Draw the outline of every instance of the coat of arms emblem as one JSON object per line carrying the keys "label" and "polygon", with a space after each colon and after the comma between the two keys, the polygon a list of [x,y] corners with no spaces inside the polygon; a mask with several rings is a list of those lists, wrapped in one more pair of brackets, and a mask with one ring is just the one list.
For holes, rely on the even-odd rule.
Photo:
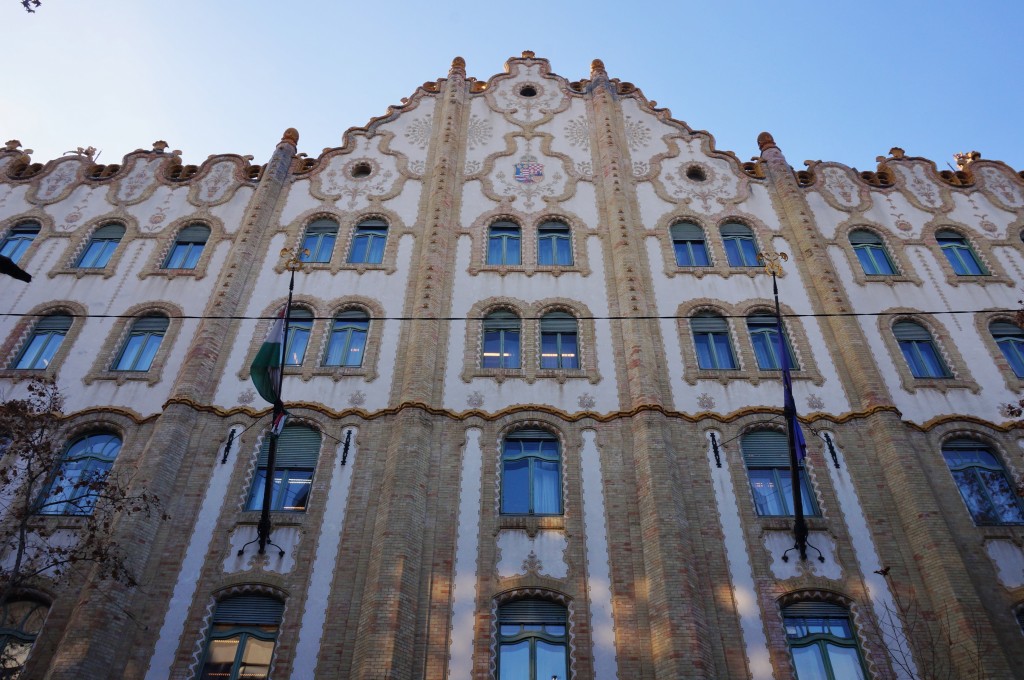
{"label": "coat of arms emblem", "polygon": [[526,184],[539,183],[543,178],[543,164],[539,163],[536,157],[526,153],[515,165],[515,170],[514,177],[516,181]]}

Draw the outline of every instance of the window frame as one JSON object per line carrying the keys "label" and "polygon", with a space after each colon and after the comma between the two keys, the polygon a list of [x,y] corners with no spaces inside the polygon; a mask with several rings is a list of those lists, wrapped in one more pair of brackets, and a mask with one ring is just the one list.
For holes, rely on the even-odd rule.
{"label": "window frame", "polygon": [[[491,223],[487,229],[487,235],[485,257],[485,265],[493,267],[518,267],[523,265],[522,248],[522,227],[517,223],[506,220],[500,220]],[[500,254],[496,257],[494,262],[491,256],[495,254],[494,243],[500,243]],[[510,244],[514,244],[515,262],[510,262]]]}
{"label": "window frame", "polygon": [[[532,428],[521,428],[510,432],[501,439],[500,462],[500,477],[499,512],[500,516],[529,517],[559,517],[564,515],[564,495],[563,491],[564,469],[561,441],[557,436],[548,430]],[[542,463],[554,463],[555,488],[557,492],[557,508],[552,511],[539,511],[538,506],[543,505],[543,500],[538,500],[538,488],[545,473],[543,469],[537,475],[537,467]],[[512,488],[510,469],[507,463],[518,463],[526,460],[526,512],[521,512],[507,506],[518,499],[511,498],[509,494],[520,491]],[[526,449],[527,443],[536,443],[536,451]],[[518,443],[518,451],[509,450]],[[516,466],[513,471],[522,469]]]}
{"label": "window frame", "polygon": [[[315,265],[320,264],[329,264],[333,257],[333,251],[337,243],[339,228],[338,222],[333,219],[324,217],[311,221],[305,228],[299,250],[301,262]],[[329,245],[325,246],[329,238]],[[307,250],[309,255],[304,255]]]}
{"label": "window frame", "polygon": [[[147,373],[152,369],[168,331],[170,324],[170,319],[166,315],[153,313],[135,317],[132,321],[127,333],[109,370],[118,373]],[[121,367],[135,337],[143,338],[142,343],[131,360],[129,367]],[[153,338],[159,338],[153,347],[144,367],[139,367],[138,362],[145,354]],[[163,319],[162,328],[157,328],[158,323],[155,319]]]}
{"label": "window frame", "polygon": [[[91,270],[102,270],[108,266],[127,230],[123,224],[114,222],[105,224],[95,230],[74,263],[74,269]],[[92,263],[87,263],[93,250],[94,246],[98,246],[98,252],[92,256]]]}
{"label": "window frame", "polygon": [[[722,315],[708,311],[697,312],[688,321],[693,342],[698,370],[707,371],[722,371],[739,370],[739,365],[735,351],[732,345],[731,330],[727,319]],[[723,358],[720,354],[721,346],[716,342],[724,339],[730,366],[719,365]],[[702,358],[702,338],[704,352],[710,360],[711,366],[704,365]],[[716,328],[711,329],[712,319],[718,320],[715,324]],[[707,327],[703,331],[697,327]]]}
{"label": "window frame", "polygon": [[[557,220],[549,220],[540,224],[537,229],[537,267],[573,267],[575,263],[572,244],[572,234],[569,225]],[[550,257],[551,262],[543,262],[546,256]]]}
{"label": "window frame", "polygon": [[12,260],[13,264],[19,264],[27,251],[39,237],[41,232],[41,226],[38,222],[31,220],[24,220],[14,224],[7,232],[3,240],[0,244],[0,253]]}
{"label": "window frame", "polygon": [[[539,319],[540,336],[539,370],[579,370],[580,366],[579,332],[578,321],[572,314],[559,310],[549,312]],[[554,354],[550,355],[545,352],[546,341],[551,340],[553,336],[554,342]],[[545,359],[553,355],[555,365],[545,365]],[[573,352],[570,354],[564,350],[570,339]]]}
{"label": "window frame", "polygon": [[[539,673],[537,649],[538,642],[554,648],[561,647],[564,658],[564,668],[557,674],[560,679],[569,679],[571,663],[569,641],[570,622],[567,608],[558,603],[538,598],[523,598],[506,602],[497,607],[495,631],[495,678],[502,679],[502,652],[504,648],[517,646],[527,641],[529,672],[527,677],[517,676],[514,680],[549,680],[552,668],[545,668],[543,674]],[[562,629],[561,634],[549,632],[548,627]],[[518,627],[518,632],[512,633],[505,629]]]}
{"label": "window frame", "polygon": [[[955,377],[947,364],[932,334],[929,329],[915,320],[907,319],[896,320],[892,325],[891,330],[907,368],[914,379],[951,379]],[[926,352],[922,350],[929,350],[935,366],[929,367]],[[932,374],[935,370],[939,374]],[[915,326],[917,330],[910,328]]]}
{"label": "window frame", "polygon": [[[97,430],[77,437],[69,441],[61,455],[60,463],[36,502],[35,514],[46,516],[90,516],[98,499],[98,490],[89,489],[90,484],[104,484],[123,446],[123,441],[120,435],[108,430]],[[79,473],[76,477],[69,476],[69,469]],[[71,467],[81,461],[86,461],[79,467]]]}
{"label": "window frame", "polygon": [[[0,668],[0,677],[7,678],[18,678],[24,670],[39,634],[46,621],[51,605],[34,598],[13,596],[0,603],[0,659],[6,660],[11,659],[19,662],[18,666]],[[6,626],[11,605],[26,603],[30,605],[14,626]],[[42,620],[32,630],[27,630],[26,626],[39,610],[43,610]],[[12,643],[23,648],[24,657],[20,658],[16,652],[7,652]]]}
{"label": "window frame", "polygon": [[[198,669],[199,680],[215,677],[219,680],[237,680],[241,677],[257,677],[251,674],[241,675],[247,643],[252,638],[272,643],[266,673],[259,677],[269,678],[273,669],[273,663],[283,618],[284,603],[275,597],[259,594],[237,594],[222,598],[216,605],[206,635],[202,659]],[[218,640],[231,640],[237,637],[238,641],[231,666],[226,677],[220,673],[214,676],[208,675],[208,665],[211,661],[212,644]],[[248,609],[243,614],[231,610]],[[227,620],[233,618],[246,620]]]}
{"label": "window frame", "polygon": [[[779,326],[776,318],[769,314],[754,312],[746,317],[747,330],[751,340],[751,347],[759,370],[766,371],[781,371],[782,367],[779,352]],[[784,324],[783,323],[781,336],[785,345],[784,350],[787,354],[789,369],[794,372],[801,370]],[[765,366],[762,362],[762,353],[758,351],[759,340],[768,353],[770,361],[773,365]]]}
{"label": "window frame", "polygon": [[[523,365],[522,348],[523,326],[522,319],[515,311],[506,309],[496,309],[489,312],[483,319],[481,325],[481,337],[479,365],[481,369],[490,370],[520,370]],[[496,333],[498,342],[497,365],[488,365],[488,348],[489,336]],[[515,359],[515,365],[505,365],[505,356],[513,357],[512,353],[506,351],[506,343],[514,333]],[[515,322],[513,327],[513,318]]]}
{"label": "window frame", "polygon": [[[891,277],[900,275],[893,259],[890,255],[882,238],[872,231],[864,228],[856,228],[849,232],[848,239],[865,276]],[[890,271],[880,271],[879,265],[881,261]],[[869,271],[869,262],[874,271]]]}
{"label": "window frame", "polygon": [[[1017,526],[1024,525],[1024,505],[1016,492],[1013,479],[1008,473],[998,453],[985,443],[961,437],[948,440],[941,446],[941,454],[967,511],[976,526]],[[978,470],[984,470],[999,476],[1005,484],[1008,500],[1005,505],[1015,509],[1018,519],[1005,520],[1000,517],[990,520],[976,514],[976,510],[970,503],[958,472],[969,472],[973,479],[975,488],[981,491],[983,499],[988,507],[983,509],[994,515],[999,513],[1000,506],[993,501],[994,493],[988,482],[998,480],[985,478]],[[968,453],[983,454],[991,459],[991,463],[981,460],[969,461],[963,460],[956,462],[950,459],[956,457],[965,458]]]}
{"label": "window frame", "polygon": [[[788,436],[778,431],[761,429],[746,431],[740,439],[740,446],[755,512],[758,517],[782,517],[786,518],[794,516]],[[799,479],[805,517],[821,517],[821,512],[807,470],[806,461],[799,463]],[[768,505],[760,499],[771,498],[757,490],[756,485],[767,481],[777,499],[771,505],[781,511],[762,511]],[[756,478],[751,472],[769,472],[769,478],[759,474]],[[754,438],[762,440],[755,443]]]}
{"label": "window frame", "polygon": [[353,229],[346,264],[357,266],[381,266],[384,262],[390,226],[386,220],[379,218],[367,218],[357,223]]}
{"label": "window frame", "polygon": [[[74,317],[68,314],[55,312],[46,315],[37,320],[30,334],[23,344],[11,366],[15,370],[23,371],[27,370],[42,371],[49,369],[74,325]],[[38,350],[30,363],[34,365],[23,366],[22,364],[36,339],[46,336],[43,346]],[[44,353],[54,338],[59,336],[59,339],[48,354]],[[35,365],[44,355],[46,363],[44,366]],[[59,320],[67,319],[66,324]]]}
{"label": "window frame", "polygon": [[[304,514],[309,510],[315,476],[323,443],[323,435],[321,431],[305,423],[287,424],[278,438],[278,448],[275,459],[275,478],[272,490],[271,511],[290,514]],[[271,435],[268,431],[257,453],[254,470],[245,502],[244,510],[248,512],[261,512],[265,490],[267,463]],[[291,493],[294,484],[297,489],[305,489],[305,495],[297,495],[304,501],[302,506],[285,507],[285,502],[297,496]]]}
{"label": "window frame", "polygon": [[[1009,366],[1010,370],[1017,379],[1024,379],[1024,329],[1009,321],[995,319],[989,322],[987,330],[992,340]],[[993,328],[999,326],[998,330]]]}
{"label": "window frame", "polygon": [[[677,267],[709,268],[713,266],[710,254],[710,250],[704,230],[696,223],[688,221],[677,221],[670,226],[669,234],[672,245],[674,261]],[[694,244],[698,244],[706,264],[699,264],[694,257]],[[681,261],[681,247],[684,247],[688,262]]]}
{"label": "window frame", "polygon": [[[161,270],[180,271],[196,271],[212,235],[212,230],[208,225],[201,223],[191,223],[179,230],[171,243],[168,251],[161,265]],[[183,247],[181,257],[178,256],[179,246]],[[201,241],[197,240],[201,232],[205,232]],[[175,263],[179,266],[171,266]],[[199,246],[196,251],[195,246]]]}
{"label": "window frame", "polygon": [[[338,313],[334,316],[329,331],[322,364],[323,367],[344,368],[361,368],[365,362],[366,350],[369,339],[370,316],[362,310],[350,309]],[[332,351],[338,337],[344,337],[340,350],[339,363],[332,363],[330,359]],[[355,363],[346,362],[345,359],[352,356],[353,348],[357,346],[359,362]],[[361,340],[357,345],[353,342],[361,336]]]}
{"label": "window frame", "polygon": [[[761,266],[756,257],[761,252],[753,230],[748,225],[737,222],[726,222],[719,227],[719,232],[722,239],[728,265],[733,268],[755,268]],[[753,250],[752,254],[747,252],[746,244]],[[752,257],[752,262],[746,261]]]}
{"label": "window frame", "polygon": [[[288,312],[287,325],[285,331],[285,342],[283,359],[283,366],[287,369],[301,368],[304,364],[313,333],[316,316],[312,311],[303,307],[292,306]],[[290,358],[296,342],[301,342],[301,355],[293,362]]]}
{"label": "window frame", "polygon": [[[799,680],[799,666],[794,649],[816,648],[826,674],[826,680],[849,680],[848,674],[836,675],[829,647],[854,650],[855,658],[861,676],[860,680],[866,680],[870,677],[865,669],[864,657],[856,632],[852,617],[846,607],[826,602],[803,601],[780,608],[787,647],[795,676]],[[790,633],[791,628],[806,629],[802,635],[797,636]],[[845,636],[836,635],[833,630],[841,626],[844,630]],[[822,628],[829,632],[809,632],[812,627]]]}
{"label": "window frame", "polygon": [[[990,276],[990,273],[975,251],[967,237],[952,229],[942,228],[935,231],[935,239],[953,272],[956,276],[961,277]],[[979,271],[975,272],[970,271],[971,264]]]}

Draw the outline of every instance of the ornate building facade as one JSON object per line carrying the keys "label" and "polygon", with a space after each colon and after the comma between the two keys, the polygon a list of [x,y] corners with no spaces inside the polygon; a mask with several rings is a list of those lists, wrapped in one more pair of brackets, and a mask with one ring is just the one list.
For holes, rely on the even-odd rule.
{"label": "ornate building facade", "polygon": [[[115,527],[142,585],[132,590],[82,576],[60,589],[40,585],[7,603],[0,639],[19,648],[26,678],[559,678],[1010,678],[1024,669],[1024,433],[999,410],[1024,389],[1024,335],[1014,315],[1024,272],[1024,175],[970,153],[953,173],[894,148],[871,173],[820,160],[795,171],[768,133],[758,136],[759,156],[744,163],[594,62],[589,78],[571,83],[527,51],[487,81],[466,77],[464,61],[314,159],[298,153],[299,134],[288,129],[265,166],[238,155],[215,155],[196,168],[160,142],[103,167],[82,152],[38,165],[13,141],[0,154],[0,235],[4,252],[35,277],[32,283],[6,282],[0,309],[0,382],[7,397],[21,396],[29,376],[54,377],[67,396],[67,459],[133,472],[133,483],[159,496],[171,521],[127,516]],[[287,254],[304,250],[289,327],[283,395],[291,417],[281,437],[272,504],[274,548],[260,556],[253,545],[267,466],[268,408],[253,391],[248,367],[288,295]],[[813,548],[805,561],[792,552],[792,493],[782,410],[781,351],[789,352],[797,407],[809,442],[799,481]],[[789,253],[778,281],[787,342],[778,343],[771,283],[757,255]],[[51,513],[38,521],[74,525],[73,518]]]}

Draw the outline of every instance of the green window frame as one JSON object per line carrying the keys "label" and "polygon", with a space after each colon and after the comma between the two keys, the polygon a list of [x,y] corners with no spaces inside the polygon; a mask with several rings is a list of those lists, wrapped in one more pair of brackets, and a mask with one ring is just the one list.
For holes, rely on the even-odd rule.
{"label": "green window frame", "polygon": [[221,600],[214,610],[203,659],[200,680],[260,680],[269,678],[278,631],[283,617],[284,603],[274,598],[262,595],[236,595]]}
{"label": "green window frame", "polygon": [[73,323],[73,318],[69,315],[57,313],[45,316],[37,322],[30,337],[23,347],[14,365],[17,370],[43,370],[48,368],[54,356],[59,349]]}
{"label": "green window frame", "polygon": [[35,239],[40,234],[40,224],[33,222],[22,222],[14,226],[8,233],[0,247],[0,254],[7,257],[17,264],[21,258]]}
{"label": "green window frame", "polygon": [[502,265],[517,266],[521,264],[521,229],[517,224],[510,222],[495,222],[489,228],[486,264],[491,265]]}
{"label": "green window frame", "polygon": [[979,276],[988,274],[977,255],[965,237],[953,230],[945,229],[936,232],[936,240],[956,275],[961,276]]}
{"label": "green window frame", "polygon": [[1024,378],[1024,330],[1012,323],[1003,321],[997,321],[990,324],[989,329],[993,339],[1018,378]]}
{"label": "green window frame", "polygon": [[992,449],[980,442],[968,439],[955,439],[945,443],[942,448],[942,454],[974,523],[980,526],[1024,524],[1024,506],[1003,466]]}
{"label": "green window frame", "polygon": [[288,313],[284,361],[284,366],[301,366],[304,361],[313,326],[314,316],[312,312],[306,309],[292,307]]}
{"label": "green window frame", "polygon": [[486,368],[519,369],[521,365],[521,325],[520,318],[515,314],[506,310],[500,310],[489,313],[482,322],[483,332],[481,367]]}
{"label": "green window frame", "polygon": [[[793,505],[792,480],[788,439],[785,434],[771,430],[757,430],[744,434],[741,438],[741,449],[746,467],[757,516],[794,516]],[[817,517],[820,513],[803,464],[799,464],[800,491],[805,515]]]}
{"label": "green window frame", "polygon": [[570,228],[566,224],[556,221],[550,221],[542,224],[538,229],[538,265],[545,266],[573,266],[573,259]]}
{"label": "green window frame", "polygon": [[309,224],[306,228],[303,240],[302,252],[299,257],[303,262],[318,263],[329,263],[331,259],[338,232],[338,225],[335,221],[328,219],[318,219]]}
{"label": "green window frame", "polygon": [[728,323],[723,316],[708,312],[695,315],[690,321],[690,325],[695,347],[698,367],[703,370],[734,370],[738,367],[732,347]]}
{"label": "green window frame", "polygon": [[813,601],[798,603],[782,608],[787,642],[798,680],[866,680],[863,661],[849,613],[845,608],[831,603]]}
{"label": "green window frame", "polygon": [[12,598],[0,603],[0,678],[7,680],[15,680],[20,677],[36,640],[48,614],[49,606],[41,601],[25,598]]}
{"label": "green window frame", "polygon": [[211,233],[210,227],[200,224],[193,224],[182,229],[178,234],[163,264],[163,269],[185,269],[190,270],[196,267]]}
{"label": "green window frame", "polygon": [[348,259],[348,264],[382,264],[388,232],[388,223],[383,220],[373,219],[363,221],[357,225],[353,238]]}
{"label": "green window frame", "polygon": [[[322,436],[316,429],[302,425],[289,425],[284,427],[278,438],[271,502],[271,511],[298,513],[305,512],[308,506],[312,483],[320,452]],[[269,432],[263,442],[257,461],[257,467],[252,482],[245,510],[260,511],[263,505],[268,464],[270,437]]]}
{"label": "green window frame", "polygon": [[726,223],[720,228],[720,232],[726,252],[729,265],[733,267],[755,267],[760,266],[757,257],[759,250],[753,232],[748,226],[736,223]]}
{"label": "green window frame", "polygon": [[[773,315],[765,314],[752,314],[747,319],[747,324],[755,356],[760,370],[781,370],[782,366],[779,345],[778,319]],[[790,369],[796,371],[800,370],[788,336],[783,325],[783,337]]]}
{"label": "green window frame", "polygon": [[161,344],[169,324],[168,317],[160,315],[151,315],[137,318],[133,323],[131,329],[111,370],[135,372],[146,372],[150,369]]}
{"label": "green window frame", "polygon": [[501,513],[509,515],[562,515],[562,506],[561,454],[558,439],[549,431],[538,429],[520,429],[507,436],[504,441],[502,455]]}
{"label": "green window frame", "polygon": [[912,321],[901,321],[893,324],[893,333],[897,341],[908,367],[915,378],[937,378],[944,379],[953,377],[945,363],[931,334],[924,326]]}
{"label": "green window frame", "polygon": [[688,222],[680,222],[671,226],[670,233],[677,266],[704,267],[711,266],[709,253],[704,232],[698,225]]}
{"label": "green window frame", "polygon": [[865,274],[879,276],[891,276],[896,275],[897,271],[888,253],[882,240],[877,234],[865,229],[858,229],[850,232],[849,237],[850,242]]}
{"label": "green window frame", "polygon": [[497,654],[496,667],[498,680],[565,680],[569,677],[568,630],[568,618],[566,608],[558,603],[540,599],[524,599],[510,602],[499,606],[497,614]]}
{"label": "green window frame", "polygon": [[75,267],[85,269],[101,269],[106,267],[126,231],[125,227],[120,224],[113,223],[102,226],[94,232],[85,248],[76,262]]}
{"label": "green window frame", "polygon": [[364,312],[357,310],[350,310],[338,314],[334,319],[324,359],[324,366],[358,367],[362,365],[367,340],[369,325],[369,316]]}

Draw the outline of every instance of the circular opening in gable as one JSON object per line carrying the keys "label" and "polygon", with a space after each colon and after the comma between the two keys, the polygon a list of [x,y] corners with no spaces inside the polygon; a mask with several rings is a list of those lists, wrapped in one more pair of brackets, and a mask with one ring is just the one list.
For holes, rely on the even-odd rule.
{"label": "circular opening in gable", "polygon": [[698,166],[690,166],[686,171],[686,177],[693,181],[702,182],[707,179],[706,174],[703,169]]}
{"label": "circular opening in gable", "polygon": [[351,172],[351,176],[356,179],[359,179],[367,177],[372,173],[372,169],[369,163],[363,162],[353,165]]}
{"label": "circular opening in gable", "polygon": [[529,85],[526,85],[521,88],[519,92],[520,96],[529,98],[537,95],[537,91],[534,87]]}

